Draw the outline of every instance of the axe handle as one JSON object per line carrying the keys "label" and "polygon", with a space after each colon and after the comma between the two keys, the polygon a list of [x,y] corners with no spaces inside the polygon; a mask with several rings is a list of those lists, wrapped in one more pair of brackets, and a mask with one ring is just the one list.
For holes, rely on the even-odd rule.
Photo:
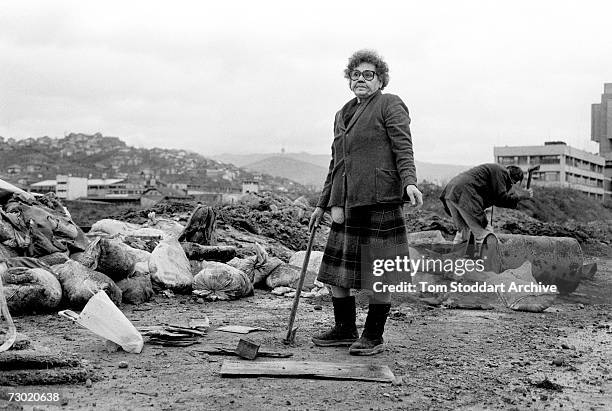
{"label": "axe handle", "polygon": [[531,184],[532,176],[534,172],[539,170],[540,168],[540,166],[539,165],[532,168],[528,169],[528,176],[526,188],[529,189]]}
{"label": "axe handle", "polygon": [[531,182],[533,171],[529,171],[528,173],[528,177],[526,187],[528,189],[530,188]]}
{"label": "axe handle", "polygon": [[285,341],[291,342],[295,338],[295,334],[293,332],[293,326],[295,319],[297,311],[302,288],[304,283],[305,278],[308,265],[317,227],[315,226],[311,231],[306,253],[303,264],[294,299],[290,317],[288,325],[287,335]]}

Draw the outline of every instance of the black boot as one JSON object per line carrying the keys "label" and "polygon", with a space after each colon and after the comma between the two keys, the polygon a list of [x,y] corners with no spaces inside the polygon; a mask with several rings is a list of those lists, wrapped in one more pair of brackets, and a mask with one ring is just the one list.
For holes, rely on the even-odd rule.
{"label": "black boot", "polygon": [[313,336],[312,341],[316,346],[349,346],[358,339],[358,334],[355,322],[356,318],[355,296],[348,296],[350,297],[338,298],[332,297],[334,310],[335,324],[331,329]]}
{"label": "black boot", "polygon": [[349,351],[350,355],[373,355],[384,351],[384,343],[383,336],[385,323],[390,310],[390,304],[370,304],[363,332],[360,338],[350,346]]}

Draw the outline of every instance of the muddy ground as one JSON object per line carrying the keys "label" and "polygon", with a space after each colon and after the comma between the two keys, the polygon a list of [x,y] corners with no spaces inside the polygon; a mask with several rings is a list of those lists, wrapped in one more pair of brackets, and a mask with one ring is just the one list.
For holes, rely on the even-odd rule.
{"label": "muddy ground", "polygon": [[[542,314],[516,312],[499,307],[493,310],[459,310],[428,306],[407,295],[396,301],[385,335],[389,348],[377,357],[352,357],[345,348],[318,348],[309,341],[310,335],[332,320],[330,297],[302,300],[298,318],[297,346],[288,348],[282,344],[292,300],[259,290],[251,297],[237,301],[199,303],[190,296],[164,297],[158,294],[153,301],[140,306],[123,305],[123,310],[137,327],[170,323],[187,325],[188,319],[209,316],[212,327],[200,345],[185,347],[162,347],[145,344],[142,354],[108,353],[102,340],[57,315],[24,316],[16,318],[17,328],[37,345],[77,354],[91,364],[95,374],[92,384],[20,387],[14,390],[62,393],[61,405],[37,407],[41,409],[190,409],[431,409],[435,410],[456,409],[612,409],[612,259],[599,260],[599,271],[593,280],[583,282],[573,295],[562,299]],[[402,376],[402,384],[344,381],[262,378],[229,379],[219,377],[219,371],[223,360],[236,358],[203,354],[196,351],[201,344],[216,343],[236,344],[240,335],[214,331],[215,326],[237,324],[265,327],[271,330],[252,333],[248,337],[271,350],[294,353],[292,360],[349,362],[388,365],[396,376]],[[20,405],[0,399],[0,409],[20,409]],[[362,306],[358,312],[358,327],[363,325],[365,314]],[[127,362],[127,368],[119,368],[120,362]]]}

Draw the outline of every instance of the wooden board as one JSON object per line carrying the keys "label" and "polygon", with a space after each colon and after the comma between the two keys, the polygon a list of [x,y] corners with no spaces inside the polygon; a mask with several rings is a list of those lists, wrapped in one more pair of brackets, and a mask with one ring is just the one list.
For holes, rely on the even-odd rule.
{"label": "wooden board", "polygon": [[[225,355],[238,356],[234,348],[226,347],[205,346],[199,348],[192,351],[216,355]],[[279,358],[288,358],[293,356],[293,353],[287,353],[275,352],[263,350],[259,350],[257,355],[258,357]]]}
{"label": "wooden board", "polygon": [[214,331],[219,331],[235,333],[242,334],[246,334],[250,332],[257,331],[268,331],[267,329],[258,327],[254,327],[239,325],[229,325],[227,326],[223,326],[219,327]]}
{"label": "wooden board", "polygon": [[395,377],[387,365],[378,365],[347,363],[315,362],[299,361],[237,362],[231,361],[224,361],[221,368],[220,375],[223,377],[274,377],[349,380],[384,382],[392,382]]}

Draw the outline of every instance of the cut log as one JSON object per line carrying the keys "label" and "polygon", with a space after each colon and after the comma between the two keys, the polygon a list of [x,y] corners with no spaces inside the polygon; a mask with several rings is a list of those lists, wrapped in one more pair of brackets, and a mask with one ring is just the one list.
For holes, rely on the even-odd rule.
{"label": "cut log", "polygon": [[344,363],[314,362],[281,361],[259,362],[238,362],[224,361],[219,374],[223,377],[274,377],[319,379],[352,380],[382,382],[393,382],[395,378],[388,366],[364,364]]}
{"label": "cut log", "polygon": [[204,246],[199,244],[188,242],[182,242],[181,244],[186,255],[189,260],[196,260],[200,261],[204,260],[209,261],[223,262],[224,263],[230,260],[236,256],[236,248],[232,246]]}
{"label": "cut log", "polygon": [[3,353],[0,357],[0,369],[4,371],[9,370],[42,369],[46,369],[60,367],[77,367],[81,365],[80,360],[63,355],[32,350],[25,350],[23,351],[10,351]]}

